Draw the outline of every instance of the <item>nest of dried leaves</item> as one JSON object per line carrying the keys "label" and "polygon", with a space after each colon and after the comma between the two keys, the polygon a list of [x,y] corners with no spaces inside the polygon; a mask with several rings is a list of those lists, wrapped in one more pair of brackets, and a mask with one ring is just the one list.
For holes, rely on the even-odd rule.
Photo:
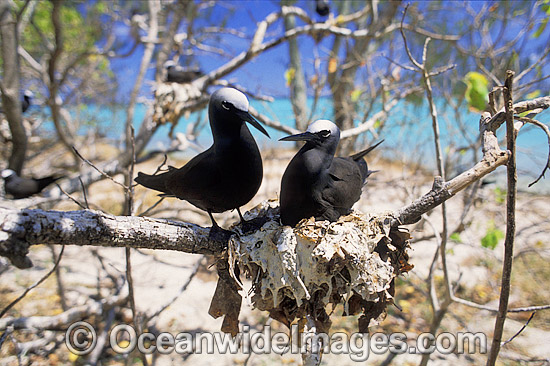
{"label": "nest of dried leaves", "polygon": [[279,224],[279,211],[276,202],[264,202],[244,216],[247,220],[263,218],[267,220],[259,230],[247,235],[232,236],[225,259],[218,263],[219,280],[209,313],[215,317],[225,315],[222,330],[234,334],[238,333],[238,317],[242,299],[239,292],[245,288],[240,279],[243,275],[252,280],[250,291],[243,291],[255,307],[269,312],[270,317],[289,326],[295,321],[310,315],[315,321],[318,331],[328,333],[331,323],[327,305],[344,305],[344,315],[359,315],[358,330],[366,333],[369,326],[384,319],[387,305],[392,303],[395,291],[394,280],[397,276],[410,270],[413,266],[408,263],[409,233],[404,229],[391,227],[392,216],[388,214],[364,214],[357,212],[342,217],[336,222],[303,220],[294,228]]}

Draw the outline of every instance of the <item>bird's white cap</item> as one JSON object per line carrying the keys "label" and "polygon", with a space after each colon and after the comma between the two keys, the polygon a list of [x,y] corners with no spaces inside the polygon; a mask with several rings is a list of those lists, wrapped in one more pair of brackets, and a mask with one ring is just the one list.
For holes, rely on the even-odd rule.
{"label": "bird's white cap", "polygon": [[332,122],[332,121],[324,119],[320,120],[317,120],[310,124],[307,129],[307,132],[314,133],[321,132],[319,131],[327,130],[331,132],[331,135],[337,135],[339,136],[340,131],[337,125]]}
{"label": "bird's white cap", "polygon": [[241,111],[248,112],[249,107],[249,103],[247,98],[245,94],[233,88],[225,87],[215,91],[212,95],[210,99],[211,103],[218,103],[227,102],[232,104],[236,108]]}
{"label": "bird's white cap", "polygon": [[1,173],[2,178],[4,178],[4,179],[16,174],[15,171],[14,171],[10,169],[3,169]]}
{"label": "bird's white cap", "polygon": [[176,66],[176,64],[173,60],[169,60],[167,61],[163,64],[164,69],[165,68],[167,68],[171,66]]}

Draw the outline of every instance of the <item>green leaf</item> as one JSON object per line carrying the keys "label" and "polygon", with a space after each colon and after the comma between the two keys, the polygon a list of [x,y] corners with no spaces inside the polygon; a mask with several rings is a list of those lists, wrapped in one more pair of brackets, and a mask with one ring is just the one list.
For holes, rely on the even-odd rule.
{"label": "green leaf", "polygon": [[481,239],[481,243],[482,247],[494,250],[498,244],[499,241],[504,238],[504,234],[500,229],[496,228],[495,227],[493,222],[490,227],[488,229],[485,236]]}
{"label": "green leaf", "polygon": [[499,187],[496,187],[495,190],[495,198],[497,203],[501,204],[505,202],[507,191]]}
{"label": "green leaf", "polygon": [[536,90],[532,92],[527,94],[526,97],[526,99],[532,99],[536,98],[541,95],[541,91],[540,90]]}
{"label": "green leaf", "polygon": [[358,89],[355,89],[351,94],[351,98],[352,102],[357,102],[362,93],[362,90]]}
{"label": "green leaf", "polygon": [[545,30],[548,23],[549,18],[544,18],[537,28],[535,32],[532,36],[532,38],[538,38],[544,31]]}
{"label": "green leaf", "polygon": [[462,240],[459,233],[457,232],[455,232],[450,235],[450,239],[458,243],[462,243]]}
{"label": "green leaf", "polygon": [[294,69],[296,68],[291,67],[285,71],[284,76],[286,81],[286,85],[289,86],[290,86],[295,77],[296,70]]}
{"label": "green leaf", "polygon": [[467,87],[465,93],[465,97],[470,107],[478,111],[481,111],[485,109],[488,98],[488,92],[489,94],[488,86],[489,82],[487,78],[482,74],[477,72],[469,72],[463,80]]}

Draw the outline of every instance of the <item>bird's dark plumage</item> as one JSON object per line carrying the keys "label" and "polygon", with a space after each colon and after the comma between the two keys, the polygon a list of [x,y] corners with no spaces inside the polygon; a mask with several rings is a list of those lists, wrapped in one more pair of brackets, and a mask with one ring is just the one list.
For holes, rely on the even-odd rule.
{"label": "bird's dark plumage", "polygon": [[[25,90],[22,101],[21,102],[21,109],[22,113],[25,113],[28,109],[32,103],[33,93],[29,90]],[[0,113],[4,113],[3,109],[0,108]]]}
{"label": "bird's dark plumage", "polygon": [[1,174],[4,181],[4,187],[6,194],[10,195],[15,199],[20,199],[29,197],[40,192],[49,185],[57,180],[62,178],[62,176],[50,176],[36,179],[19,177],[12,169],[4,169]]}
{"label": "bird's dark plumage", "polygon": [[328,1],[329,0],[316,0],[316,10],[317,14],[324,17],[328,15],[330,12],[330,7]]}
{"label": "bird's dark plumage", "polygon": [[24,113],[27,111],[31,104],[31,101],[33,97],[33,93],[28,90],[26,90],[24,94],[23,99],[21,104],[22,108],[22,112]]}
{"label": "bird's dark plumage", "polygon": [[249,123],[268,136],[267,132],[248,112],[248,100],[244,94],[232,88],[223,88],[218,90],[211,96],[209,104],[209,118],[214,140],[213,145],[207,150],[196,156],[180,169],[170,167],[167,172],[156,175],[148,175],[140,172],[135,181],[145,187],[159,191],[168,196],[172,196],[187,201],[210,214],[213,225],[217,226],[211,214],[238,208],[250,201],[259,189],[263,175],[263,170],[261,156],[256,143],[245,122]]}
{"label": "bird's dark plumage", "polygon": [[164,64],[164,67],[167,69],[166,82],[185,83],[189,83],[201,76],[205,75],[200,69],[196,68],[184,68],[180,65],[176,65],[173,61],[169,61]]}
{"label": "bird's dark plumage", "polygon": [[363,157],[382,142],[349,157],[333,157],[340,138],[340,131],[335,124],[327,120],[318,120],[310,125],[305,133],[286,137],[280,140],[295,141],[307,141],[291,161],[286,169],[281,182],[280,210],[282,224],[294,226],[302,219],[314,216],[318,220],[324,220],[335,221],[341,216],[349,213],[353,204],[359,200],[364,185],[368,176],[372,173]]}

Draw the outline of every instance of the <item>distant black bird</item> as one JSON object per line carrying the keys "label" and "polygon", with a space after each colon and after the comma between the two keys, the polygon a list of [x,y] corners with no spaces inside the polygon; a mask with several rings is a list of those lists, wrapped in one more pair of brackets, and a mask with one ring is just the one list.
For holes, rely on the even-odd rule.
{"label": "distant black bird", "polygon": [[239,207],[250,201],[258,191],[262,180],[263,172],[261,156],[256,143],[245,122],[249,123],[269,137],[268,133],[248,112],[249,103],[245,95],[236,89],[228,88],[221,88],[211,95],[209,105],[209,118],[213,136],[213,145],[207,150],[196,156],[180,169],[170,167],[168,172],[156,175],[148,175],[140,172],[134,181],[148,188],[162,192],[164,196],[172,196],[189,202],[200,209],[207,211],[212,221],[213,227],[219,228],[211,213],[218,213],[237,208],[242,223],[244,223]]}
{"label": "distant black bird", "polygon": [[327,16],[330,12],[330,7],[328,1],[329,0],[316,0],[316,12],[321,16]]}
{"label": "distant black bird", "polygon": [[[33,93],[29,90],[25,90],[23,97],[23,101],[22,99],[21,104],[22,113],[24,113],[27,111],[31,104],[32,98],[34,97]],[[3,109],[1,107],[0,109],[0,113],[4,113]]]}
{"label": "distant black bird", "polygon": [[198,78],[199,77],[204,75],[202,71],[198,68],[184,68],[180,65],[176,65],[172,60],[165,62],[164,66],[167,70],[166,82],[185,83],[189,83]]}
{"label": "distant black bird", "polygon": [[33,93],[29,90],[25,90],[22,103],[21,102],[22,108],[22,112],[25,113],[30,106],[31,105],[31,101],[34,96]]}
{"label": "distant black bird", "polygon": [[318,120],[308,126],[306,133],[289,136],[279,140],[284,141],[307,141],[293,158],[286,169],[281,182],[280,208],[281,220],[284,225],[294,226],[302,219],[313,216],[318,220],[324,220],[335,221],[341,216],[349,213],[354,203],[358,201],[367,178],[373,171],[368,170],[367,162],[362,158],[383,141],[367,149],[349,157],[334,157],[340,138],[340,130],[335,124],[327,120]]}
{"label": "distant black bird", "polygon": [[20,199],[29,197],[42,191],[46,187],[57,180],[62,178],[62,176],[53,176],[55,175],[37,179],[19,177],[16,172],[10,169],[6,169],[1,172],[1,175],[5,182],[4,185],[5,193],[11,195],[15,199]]}

